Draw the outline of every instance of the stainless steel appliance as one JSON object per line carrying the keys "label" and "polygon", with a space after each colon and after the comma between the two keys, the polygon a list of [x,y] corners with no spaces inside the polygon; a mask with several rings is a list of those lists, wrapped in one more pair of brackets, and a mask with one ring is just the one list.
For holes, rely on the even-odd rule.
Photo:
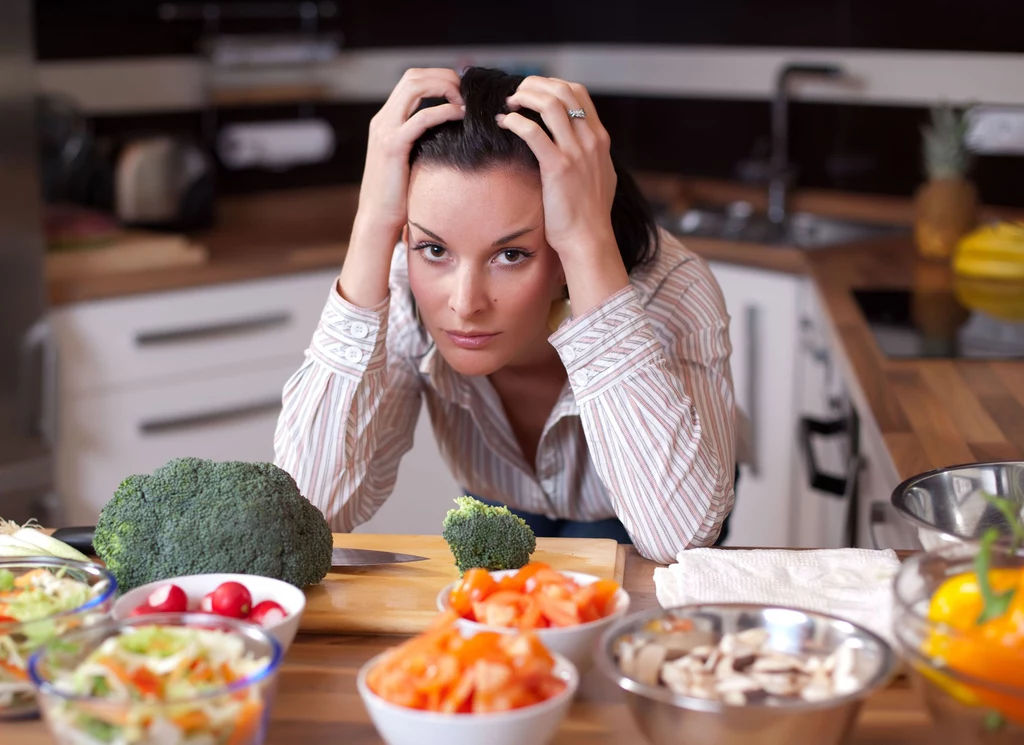
{"label": "stainless steel appliance", "polygon": [[55,409],[54,390],[56,356],[45,318],[44,253],[41,206],[41,186],[38,175],[35,129],[35,73],[31,0],[4,0],[0,5],[0,213],[0,517],[23,520],[33,515],[45,520],[54,501],[51,495]]}

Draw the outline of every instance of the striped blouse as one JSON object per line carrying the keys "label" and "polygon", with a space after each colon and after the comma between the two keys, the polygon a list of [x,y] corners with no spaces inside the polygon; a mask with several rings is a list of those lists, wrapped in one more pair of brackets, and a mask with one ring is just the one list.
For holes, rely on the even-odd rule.
{"label": "striped blouse", "polygon": [[643,556],[666,564],[682,549],[713,544],[734,502],[734,396],[729,364],[728,318],[721,292],[706,263],[663,232],[658,259],[633,271],[630,285],[578,318],[567,319],[550,338],[569,376],[541,434],[535,464],[526,463],[500,400],[487,378],[460,375],[450,368],[415,320],[408,282],[406,249],[399,244],[392,262],[389,297],[375,308],[360,308],[345,301],[333,286],[301,368],[287,381],[275,437],[276,463],[293,476],[302,491],[326,516],[335,531],[348,531],[371,518],[393,490],[401,457],[409,450],[424,395],[441,454],[466,491],[547,517],[587,521],[618,517]]}

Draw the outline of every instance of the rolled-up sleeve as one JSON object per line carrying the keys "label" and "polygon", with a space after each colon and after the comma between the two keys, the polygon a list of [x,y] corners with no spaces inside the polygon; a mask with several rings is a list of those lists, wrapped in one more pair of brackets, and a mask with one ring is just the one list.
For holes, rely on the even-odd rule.
{"label": "rolled-up sleeve", "polygon": [[616,512],[642,555],[656,561],[670,564],[681,549],[713,544],[734,502],[734,399],[729,363],[728,319],[719,289],[705,266],[686,262],[672,271],[645,305],[631,285],[566,325],[549,338],[564,363],[576,399],[591,456]]}
{"label": "rolled-up sleeve", "polygon": [[372,308],[360,308],[343,299],[334,283],[302,365],[286,383],[283,393],[283,405],[275,433],[275,462],[294,477],[302,494],[325,514],[334,531],[345,532],[370,519],[394,488],[401,457],[412,447],[413,434],[421,405],[420,381],[411,363],[400,354],[388,354],[402,328],[389,330],[389,299]]}

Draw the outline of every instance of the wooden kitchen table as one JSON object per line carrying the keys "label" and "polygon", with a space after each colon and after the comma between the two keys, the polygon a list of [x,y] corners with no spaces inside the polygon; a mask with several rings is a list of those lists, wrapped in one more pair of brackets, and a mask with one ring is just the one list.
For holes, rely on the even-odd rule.
{"label": "wooden kitchen table", "polygon": [[[343,742],[347,745],[377,745],[382,744],[361,702],[355,684],[356,672],[367,659],[398,642],[397,637],[333,635],[299,635],[290,649],[281,670],[268,745]],[[646,742],[633,722],[618,689],[593,669],[585,675],[576,701],[554,740],[552,745],[590,745]],[[915,692],[901,679],[874,695],[864,707],[850,745],[922,745],[935,742],[937,736]],[[653,578],[655,564],[644,559],[631,547],[620,547],[625,553],[624,586],[632,597],[631,612],[657,607]],[[20,723],[0,723],[0,742],[4,745],[43,745],[52,741],[42,721]]]}

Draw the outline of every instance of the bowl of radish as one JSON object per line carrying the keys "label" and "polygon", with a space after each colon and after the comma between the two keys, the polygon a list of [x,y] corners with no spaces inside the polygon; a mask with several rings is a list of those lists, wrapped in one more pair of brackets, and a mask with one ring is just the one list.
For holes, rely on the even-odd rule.
{"label": "bowl of radish", "polygon": [[297,632],[305,604],[305,596],[302,590],[286,582],[256,575],[213,573],[177,577],[145,584],[122,595],[113,606],[112,615],[117,620],[154,613],[199,612],[243,620],[263,627],[277,639],[283,650],[287,650]]}

